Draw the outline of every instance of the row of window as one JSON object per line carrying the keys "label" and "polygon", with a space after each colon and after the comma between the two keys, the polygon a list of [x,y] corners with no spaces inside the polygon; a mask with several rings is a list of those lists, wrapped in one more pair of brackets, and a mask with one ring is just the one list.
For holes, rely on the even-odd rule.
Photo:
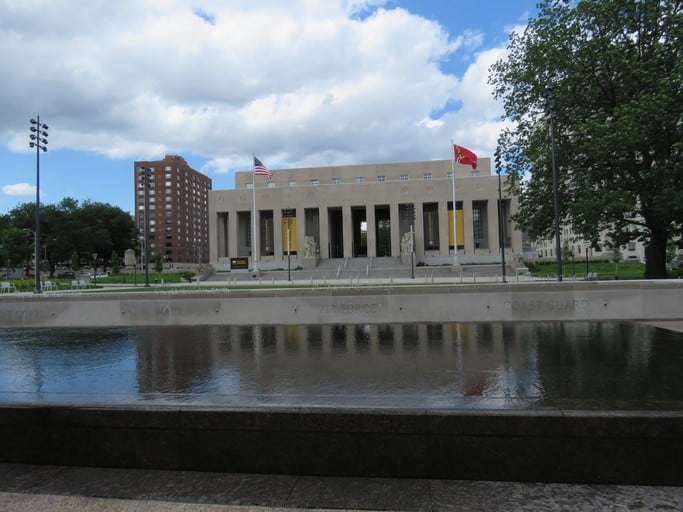
{"label": "row of window", "polygon": [[[341,184],[343,183],[342,178],[337,177],[333,177],[330,183],[334,185]],[[320,184],[320,180],[317,178],[310,179],[308,184],[312,186],[316,186]],[[422,178],[424,180],[433,180],[433,173],[423,173]],[[364,183],[366,178],[362,176],[358,176],[354,178],[354,183]],[[384,175],[380,175],[376,177],[377,182],[386,182],[388,177]],[[405,174],[401,174],[399,177],[399,181],[409,181],[410,179],[409,175]],[[288,186],[293,187],[297,186],[297,181],[292,179],[288,181]],[[448,171],[446,178],[451,180],[453,177],[453,171]],[[274,188],[276,186],[275,182],[271,181],[266,185],[270,188]],[[477,176],[479,175],[478,171],[472,171],[470,176]],[[253,188],[253,183],[246,183],[247,188]]]}

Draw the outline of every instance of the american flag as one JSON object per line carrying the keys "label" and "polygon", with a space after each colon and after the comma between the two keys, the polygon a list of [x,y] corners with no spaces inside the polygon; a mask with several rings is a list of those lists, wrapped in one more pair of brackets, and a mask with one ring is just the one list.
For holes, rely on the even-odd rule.
{"label": "american flag", "polygon": [[257,176],[265,176],[269,182],[272,178],[273,174],[258,158],[254,157],[254,174]]}

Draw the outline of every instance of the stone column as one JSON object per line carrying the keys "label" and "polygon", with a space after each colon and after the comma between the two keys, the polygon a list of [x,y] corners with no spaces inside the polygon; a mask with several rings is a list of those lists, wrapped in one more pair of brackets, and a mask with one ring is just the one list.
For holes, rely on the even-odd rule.
{"label": "stone column", "polygon": [[394,258],[400,256],[400,241],[401,239],[400,226],[399,207],[398,203],[390,203],[390,221],[391,243],[391,254]]}
{"label": "stone column", "polygon": [[352,218],[351,207],[345,204],[342,208],[342,222],[343,244],[343,258],[349,258],[353,256],[353,233]]}
{"label": "stone column", "polygon": [[375,211],[375,204],[368,204],[366,207],[367,238],[367,253],[368,257],[377,257],[377,231]]}

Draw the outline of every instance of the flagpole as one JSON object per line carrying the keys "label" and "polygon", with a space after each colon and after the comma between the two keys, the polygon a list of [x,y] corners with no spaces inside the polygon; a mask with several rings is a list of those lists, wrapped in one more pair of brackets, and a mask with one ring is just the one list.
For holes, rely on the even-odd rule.
{"label": "flagpole", "polygon": [[456,205],[455,184],[455,155],[453,141],[451,141],[451,148],[453,155],[451,163],[452,165],[452,183],[453,217],[453,229],[454,251],[454,258],[453,265],[456,266],[458,265],[457,242],[457,209]]}
{"label": "flagpole", "polygon": [[253,269],[254,273],[258,271],[258,262],[257,255],[256,236],[257,232],[256,227],[257,223],[256,218],[256,210],[255,177],[255,171],[254,166],[255,158],[255,154],[252,154],[253,158],[252,165],[252,187],[253,197],[252,228],[252,249]]}

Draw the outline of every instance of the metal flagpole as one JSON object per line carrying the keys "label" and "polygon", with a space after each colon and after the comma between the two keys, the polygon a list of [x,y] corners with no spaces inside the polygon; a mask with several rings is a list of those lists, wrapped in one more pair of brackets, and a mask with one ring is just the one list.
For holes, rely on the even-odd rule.
{"label": "metal flagpole", "polygon": [[454,252],[454,260],[453,265],[458,266],[457,242],[457,209],[456,205],[455,184],[455,158],[454,145],[452,140],[451,143],[451,148],[453,153],[452,164],[452,189],[453,211],[453,230]]}
{"label": "metal flagpole", "polygon": [[252,189],[253,195],[252,228],[253,226],[252,235],[252,251],[253,267],[253,271],[258,271],[257,247],[256,244],[256,233],[257,235],[256,226],[257,223],[256,218],[256,211],[255,178],[255,170],[254,166],[255,162],[255,154],[252,154],[253,158],[252,165]]}

